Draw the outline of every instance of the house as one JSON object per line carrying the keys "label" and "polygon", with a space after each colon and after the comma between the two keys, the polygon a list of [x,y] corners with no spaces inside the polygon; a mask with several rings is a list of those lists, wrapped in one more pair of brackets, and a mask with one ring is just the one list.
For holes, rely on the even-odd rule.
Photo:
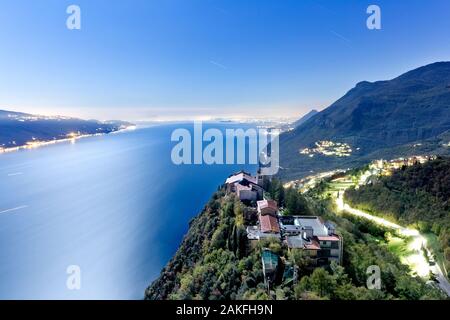
{"label": "house", "polygon": [[286,239],[286,243],[289,249],[299,249],[311,251],[312,252],[308,252],[309,257],[310,256],[315,256],[317,255],[317,251],[321,249],[320,245],[317,239],[313,238],[306,238],[301,235],[297,235],[295,236],[287,236]]}
{"label": "house", "polygon": [[234,189],[236,193],[236,194],[241,201],[257,201],[263,197],[263,189],[259,186],[252,183],[248,183],[247,185],[240,182],[238,182],[234,184]]}
{"label": "house", "polygon": [[318,236],[317,239],[320,245],[320,249],[317,256],[319,265],[327,265],[334,261],[339,264],[341,263],[342,255],[342,242],[340,237],[336,235],[331,235],[329,236]]}
{"label": "house", "polygon": [[241,172],[238,172],[229,176],[226,181],[225,184],[230,185],[234,184],[238,182],[242,182],[245,181],[257,185],[257,178],[252,176],[252,175],[244,171],[239,171]]}
{"label": "house", "polygon": [[270,215],[276,217],[278,212],[278,207],[276,201],[272,200],[261,200],[257,202],[257,206],[258,214],[261,215]]}
{"label": "house", "polygon": [[259,217],[260,229],[261,233],[272,234],[280,234],[280,229],[277,218],[270,215],[260,215]]}
{"label": "house", "polygon": [[251,186],[247,186],[236,183],[235,188],[235,190],[236,194],[241,201],[256,201],[257,199],[257,192],[253,190]]}
{"label": "house", "polygon": [[279,217],[280,227],[281,231],[286,235],[297,235],[301,234],[302,230],[302,226],[300,225],[299,221],[294,218],[296,217],[290,216],[281,216]]}
{"label": "house", "polygon": [[259,225],[257,226],[247,226],[246,230],[247,236],[247,238],[250,242],[250,246],[252,247],[256,247],[257,242],[263,239],[267,239],[272,238],[280,240],[282,238],[281,237],[280,233],[272,232],[262,232]]}
{"label": "house", "polygon": [[320,217],[310,216],[282,216],[280,219],[280,230],[287,246],[289,250],[303,250],[314,262],[316,266],[330,265],[332,261],[336,261],[339,265],[342,261],[342,240],[340,236],[335,233],[335,225],[329,222],[324,222]]}
{"label": "house", "polygon": [[225,183],[228,190],[226,191],[236,193],[237,197],[242,201],[257,201],[263,198],[263,188],[257,184],[257,180],[258,179],[243,171],[242,171],[228,177]]}
{"label": "house", "polygon": [[328,235],[329,231],[327,227],[330,224],[325,224],[320,217],[314,216],[280,216],[280,229],[287,235],[292,235],[301,234],[306,232],[308,237],[312,234],[317,235]]}
{"label": "house", "polygon": [[259,240],[264,239],[270,238],[281,239],[280,228],[277,217],[269,215],[259,215],[258,220],[259,224],[255,226],[247,226],[246,230],[247,238],[250,241],[250,245],[254,247]]}

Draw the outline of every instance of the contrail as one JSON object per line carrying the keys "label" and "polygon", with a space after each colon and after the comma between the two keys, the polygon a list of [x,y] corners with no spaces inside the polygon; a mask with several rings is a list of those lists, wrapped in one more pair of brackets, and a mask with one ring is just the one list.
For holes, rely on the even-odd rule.
{"label": "contrail", "polygon": [[15,172],[17,173],[10,173],[6,176],[14,176],[21,175],[24,173],[20,172]]}
{"label": "contrail", "polygon": [[9,209],[2,211],[0,211],[0,214],[6,213],[10,212],[15,211],[29,207],[26,205],[22,205],[24,206],[21,206]]}
{"label": "contrail", "polygon": [[346,42],[350,44],[352,42],[351,40],[336,32],[332,30],[329,31],[337,37]]}
{"label": "contrail", "polygon": [[226,69],[228,68],[224,65],[215,61],[211,60],[210,63],[216,66],[225,70]]}

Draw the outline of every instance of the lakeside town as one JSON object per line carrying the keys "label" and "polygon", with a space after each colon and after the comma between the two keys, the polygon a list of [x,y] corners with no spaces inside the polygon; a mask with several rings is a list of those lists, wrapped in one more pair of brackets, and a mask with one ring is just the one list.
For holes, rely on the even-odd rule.
{"label": "lakeside town", "polygon": [[[51,145],[58,143],[66,142],[75,143],[79,139],[89,137],[100,136],[104,133],[88,134],[84,134],[76,133],[72,132],[72,133],[67,134],[65,138],[54,138],[51,140],[42,141],[37,139],[33,137],[32,140],[27,142],[23,145],[12,147],[7,147],[7,148],[0,146],[0,153],[7,153],[22,150],[39,148],[40,147]],[[14,145],[17,143],[13,140],[12,143]]]}
{"label": "lakeside town", "polygon": [[104,121],[92,120],[86,120],[64,116],[49,116],[4,110],[0,110],[0,127],[6,128],[4,132],[0,137],[0,153],[7,153],[25,149],[33,149],[58,143],[68,142],[73,143],[79,139],[136,129],[136,125],[129,122],[117,120]]}
{"label": "lakeside town", "polygon": [[[68,142],[73,144],[78,140],[83,138],[101,136],[108,134],[103,132],[101,133],[83,134],[79,132],[70,132],[64,137],[57,138],[55,137],[51,140],[39,140],[33,137],[32,137],[31,141],[26,142],[24,145],[20,145],[12,147],[8,147],[0,146],[0,153],[8,153],[17,151],[22,150],[28,150],[60,143]],[[108,132],[110,134],[117,133],[128,130],[133,130],[137,127],[133,125],[131,126],[124,126],[114,131]],[[14,145],[17,143],[13,140],[10,144]],[[98,131],[103,130],[99,128]]]}

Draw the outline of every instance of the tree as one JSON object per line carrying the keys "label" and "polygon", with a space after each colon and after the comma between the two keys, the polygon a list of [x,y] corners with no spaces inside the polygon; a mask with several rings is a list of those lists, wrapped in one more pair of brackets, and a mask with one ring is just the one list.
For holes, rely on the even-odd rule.
{"label": "tree", "polygon": [[337,285],[336,279],[331,275],[323,268],[316,268],[313,273],[309,276],[303,276],[299,283],[294,289],[295,295],[299,300],[305,292],[312,292],[320,297],[325,298],[331,298],[333,295]]}
{"label": "tree", "polygon": [[313,261],[310,257],[305,254],[303,250],[298,250],[294,249],[289,252],[288,257],[289,260],[292,264],[293,265],[297,267],[298,275],[300,278],[304,275],[310,274],[309,273],[309,271]]}
{"label": "tree", "polygon": [[310,277],[311,281],[311,288],[322,297],[330,297],[332,294],[336,286],[336,279],[331,275],[323,268],[316,268]]}
{"label": "tree", "polygon": [[286,210],[288,214],[293,215],[309,215],[309,209],[305,198],[296,190],[292,188],[288,188],[286,191],[286,196],[285,200],[286,204]]}

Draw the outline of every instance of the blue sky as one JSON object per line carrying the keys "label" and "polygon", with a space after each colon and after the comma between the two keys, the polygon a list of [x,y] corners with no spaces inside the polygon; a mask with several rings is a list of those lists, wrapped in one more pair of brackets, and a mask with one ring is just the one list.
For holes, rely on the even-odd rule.
{"label": "blue sky", "polygon": [[[224,117],[299,116],[313,108],[322,109],[340,97],[358,82],[389,79],[413,68],[437,61],[450,60],[450,0],[371,0],[233,0],[86,0],[20,0],[10,1],[0,0],[0,108],[37,113],[59,114],[101,119],[118,118],[131,120],[144,119],[188,119],[207,116]],[[366,28],[367,8],[371,4],[380,5],[382,15],[382,30],[370,30]],[[67,30],[66,25],[66,9],[71,3],[81,7],[81,30]]]}

